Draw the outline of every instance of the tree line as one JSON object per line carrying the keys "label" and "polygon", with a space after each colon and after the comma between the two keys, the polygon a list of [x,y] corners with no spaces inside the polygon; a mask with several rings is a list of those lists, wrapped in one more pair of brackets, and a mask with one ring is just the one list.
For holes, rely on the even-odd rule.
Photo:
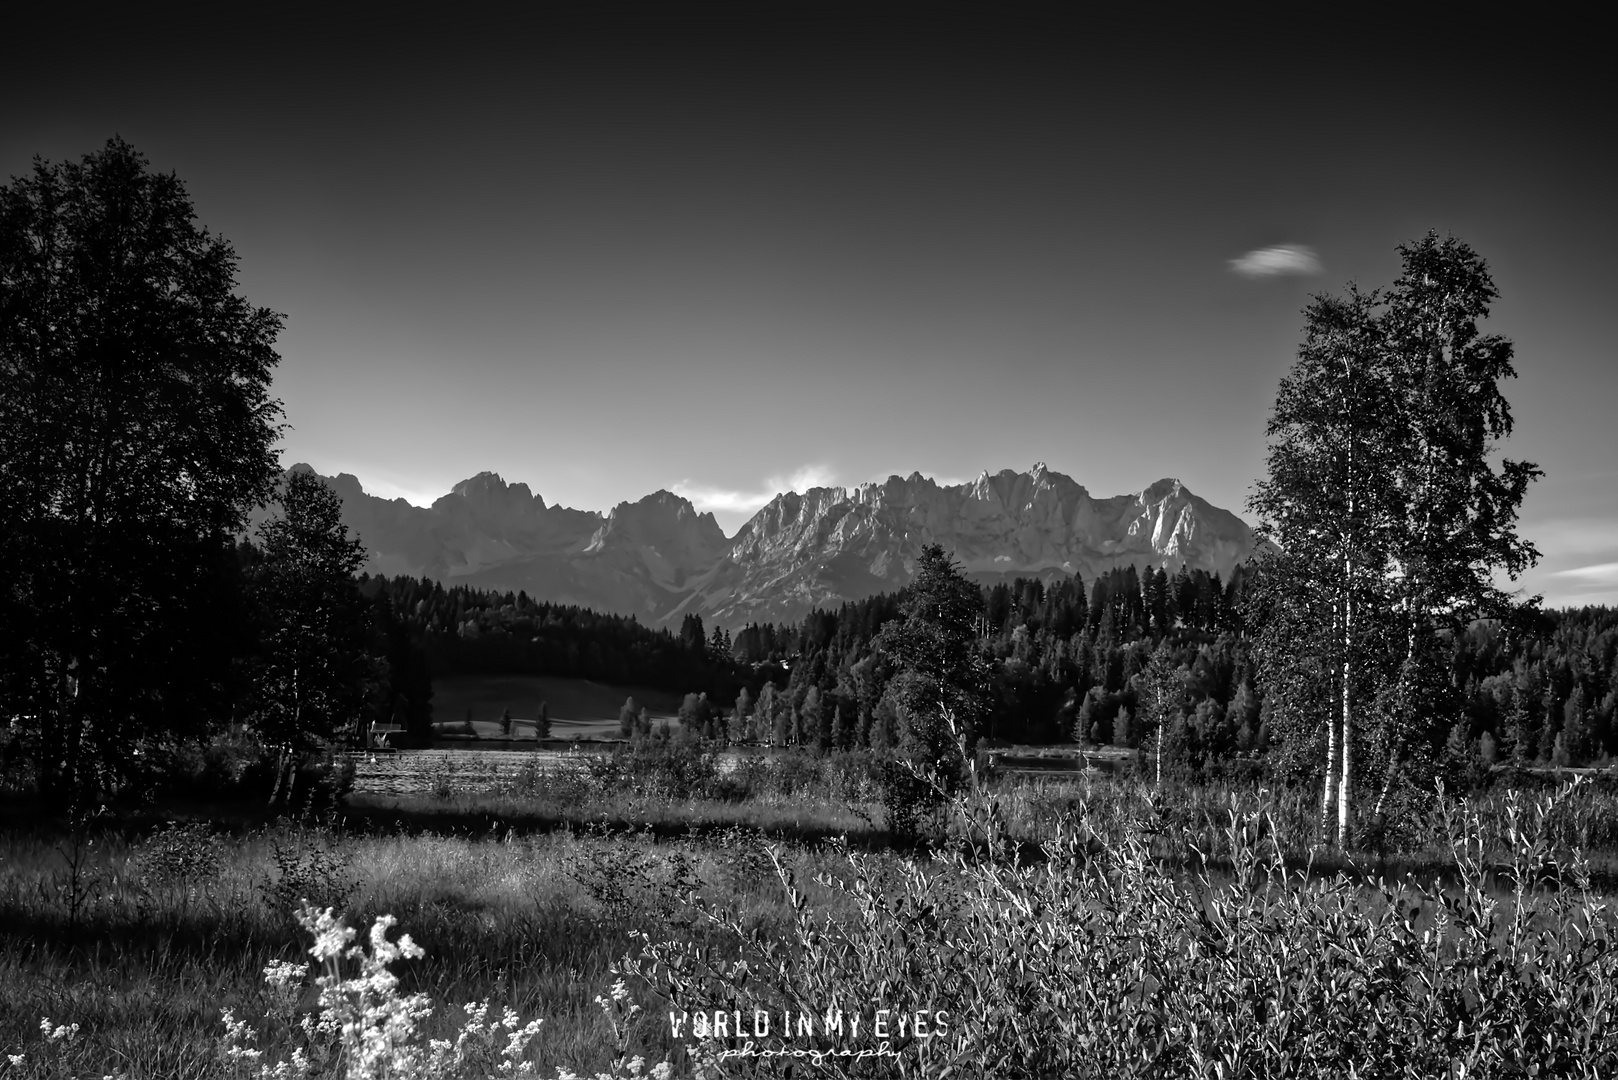
{"label": "tree line", "polygon": [[[1259,571],[1240,565],[1227,582],[1203,570],[1128,567],[1102,574],[1087,585],[1078,575],[1013,580],[979,588],[969,630],[990,676],[978,737],[997,743],[1078,741],[1135,748],[1151,744],[1160,725],[1171,771],[1184,776],[1214,776],[1263,767],[1291,783],[1311,779],[1314,744],[1277,716],[1287,699],[1269,693],[1259,666],[1260,637],[1249,621],[1266,593],[1252,589]],[[898,668],[878,645],[884,626],[901,619],[911,588],[811,612],[795,624],[751,623],[728,638],[721,630],[705,636],[699,616],[686,616],[680,633],[646,628],[633,619],[533,601],[524,595],[437,585],[428,581],[376,578],[368,586],[392,597],[436,672],[533,673],[596,678],[684,693],[681,721],[715,740],[802,746],[816,750],[887,749],[900,743],[905,718],[890,687]],[[1441,637],[1442,666],[1457,707],[1444,724],[1424,732],[1426,757],[1456,772],[1494,764],[1582,764],[1618,752],[1618,687],[1613,684],[1618,618],[1610,608],[1541,612],[1526,621],[1479,619]],[[1169,713],[1155,716],[1141,689],[1146,675],[1183,672]],[[632,707],[623,719],[624,735],[636,732],[640,709]]]}

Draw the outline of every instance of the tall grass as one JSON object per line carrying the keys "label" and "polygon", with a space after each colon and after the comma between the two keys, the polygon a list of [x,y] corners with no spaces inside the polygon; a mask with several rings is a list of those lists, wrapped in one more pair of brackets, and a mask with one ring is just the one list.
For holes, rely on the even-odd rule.
{"label": "tall grass", "polygon": [[[834,1009],[949,1018],[947,1026],[891,1030],[891,1050],[916,1075],[1238,1077],[1612,1076],[1618,1069],[1618,966],[1613,915],[1592,890],[1586,863],[1555,853],[1556,800],[1542,799],[1530,815],[1506,798],[1510,893],[1503,898],[1488,884],[1478,820],[1446,816],[1459,887],[1438,891],[1408,880],[1360,890],[1344,876],[1328,881],[1286,871],[1265,815],[1228,812],[1225,841],[1234,872],[1224,883],[1163,873],[1138,831],[1114,839],[1062,822],[1037,865],[1021,863],[989,806],[969,818],[980,845],[955,859],[902,863],[896,881],[859,853],[846,852],[846,878],[821,878],[859,910],[854,920],[817,912],[787,866],[780,871],[796,917],[787,939],[750,929],[723,908],[707,912],[726,937],[719,946],[644,938],[644,952],[629,965],[674,1011],[713,1014],[820,1015]],[[699,1066],[740,1065],[754,1075],[891,1075],[894,1061],[839,1057],[752,1057],[748,1040],[714,1027],[692,1056]],[[833,1054],[843,1036],[820,1031],[796,1049]]]}
{"label": "tall grass", "polygon": [[[398,963],[402,993],[429,993],[439,1004],[489,1001],[496,1016],[506,1009],[548,1021],[533,1039],[526,1060],[590,1074],[610,1068],[617,1039],[594,999],[613,981],[611,965],[631,947],[630,928],[688,934],[693,923],[667,892],[668,882],[689,882],[748,904],[760,925],[780,921],[781,902],[762,875],[739,867],[719,838],[705,846],[663,843],[648,835],[581,831],[530,837],[344,836],[325,829],[284,825],[245,834],[214,833],[186,826],[128,839],[111,830],[91,837],[86,872],[95,886],[75,928],[60,901],[68,871],[53,838],[12,834],[0,850],[0,1050],[25,1058],[17,1067],[0,1056],[0,1076],[57,1077],[62,1054],[68,1054],[74,1075],[186,1078],[218,1076],[217,1048],[225,1009],[240,1019],[271,1014],[275,1000],[261,976],[267,965],[308,959],[296,912],[303,896],[367,922],[387,913],[397,917],[427,955]],[[671,1040],[641,1019],[630,1033],[632,1044],[651,1061],[667,1055]],[[465,1015],[441,1007],[421,1024],[424,1037],[456,1039]],[[47,1054],[37,1027],[41,1017],[80,1025],[78,1036]],[[296,1045],[267,1027],[258,1046],[270,1059],[285,1060]],[[314,1006],[314,990],[308,989],[302,1007]],[[616,903],[601,888],[616,886]],[[752,849],[745,835],[732,845]]]}
{"label": "tall grass", "polygon": [[[336,1008],[320,994],[352,977],[317,964],[295,985],[266,983],[266,973],[310,961],[305,899],[363,926],[391,915],[424,955],[392,957],[391,1000],[433,1005],[410,1014],[418,1067],[429,1069],[433,1039],[468,1048],[431,1066],[455,1075],[493,1075],[500,1066],[595,1074],[668,1059],[678,1075],[795,1075],[1175,1076],[1504,1075],[1518,1057],[1549,1075],[1614,1075],[1612,919],[1575,844],[1609,836],[1612,798],[1582,784],[1530,806],[1506,791],[1461,804],[1433,795],[1420,843],[1448,874],[1420,881],[1322,875],[1306,865],[1315,808],[1310,796],[1237,789],[1162,798],[1136,785],[1088,780],[1007,784],[960,808],[949,836],[933,852],[863,851],[848,843],[783,844],[792,814],[811,822],[857,794],[857,770],[837,764],[765,766],[741,800],[703,792],[636,803],[639,811],[526,835],[509,826],[524,804],[520,791],[502,793],[505,825],[470,836],[355,833],[304,824],[222,832],[192,823],[149,831],[11,832],[0,839],[0,1077],[117,1076],[177,1078],[250,1075],[302,1052],[315,1076],[353,1072],[328,1038],[322,1059],[303,1028]],[[831,1008],[948,1014],[947,1033],[895,1035],[886,1058],[727,1058],[739,1041],[672,1031],[668,1011],[819,1013]],[[638,797],[616,780],[592,790],[603,801]],[[526,1031],[517,1057],[489,1050]],[[773,845],[747,815],[779,825]],[[470,795],[423,803],[452,810]]]}

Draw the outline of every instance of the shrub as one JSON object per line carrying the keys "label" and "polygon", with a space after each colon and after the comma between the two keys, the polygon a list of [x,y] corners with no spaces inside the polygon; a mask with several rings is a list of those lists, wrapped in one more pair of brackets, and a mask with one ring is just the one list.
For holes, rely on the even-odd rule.
{"label": "shrub", "polygon": [[143,922],[155,921],[158,912],[171,901],[177,923],[182,922],[192,903],[210,894],[223,866],[219,842],[206,824],[169,822],[154,832],[134,850],[130,861],[137,906]]}
{"label": "shrub", "polygon": [[721,793],[717,754],[711,745],[681,730],[680,736],[664,739],[639,739],[606,755],[589,755],[587,767],[596,786],[602,789],[627,788],[638,793],[666,799],[687,799]]}
{"label": "shrub", "polygon": [[662,927],[688,923],[685,901],[699,886],[693,861],[685,848],[677,845],[659,852],[648,832],[639,837],[613,833],[603,825],[593,826],[578,846],[575,857],[566,867],[567,874],[576,881],[608,920],[626,922],[633,918],[649,918]]}
{"label": "shrub", "polygon": [[335,907],[345,906],[357,885],[352,869],[353,854],[337,835],[327,829],[316,827],[295,827],[272,832],[269,836],[272,860],[277,872],[260,883],[260,890],[268,907],[293,919],[305,904],[314,902]]}

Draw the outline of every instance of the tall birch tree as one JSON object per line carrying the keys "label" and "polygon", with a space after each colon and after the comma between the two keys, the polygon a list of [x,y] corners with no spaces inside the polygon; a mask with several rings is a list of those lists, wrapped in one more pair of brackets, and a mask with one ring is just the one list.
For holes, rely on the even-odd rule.
{"label": "tall birch tree", "polygon": [[1499,443],[1512,432],[1511,412],[1498,384],[1513,375],[1511,342],[1478,327],[1498,294],[1481,258],[1462,242],[1431,235],[1399,249],[1404,271],[1388,292],[1315,298],[1306,310],[1306,336],[1295,365],[1282,380],[1269,428],[1268,473],[1248,505],[1261,517],[1261,531],[1280,548],[1266,559],[1254,591],[1261,665],[1295,753],[1300,743],[1323,753],[1321,830],[1335,808],[1338,844],[1348,841],[1359,750],[1374,744],[1381,784],[1372,815],[1379,818],[1402,769],[1416,751],[1449,731],[1441,703],[1453,696],[1439,661],[1438,640],[1480,616],[1506,615],[1514,602],[1494,581],[1501,570],[1513,579],[1538,558],[1535,549],[1516,535],[1516,517],[1528,484],[1541,473],[1533,464],[1498,458]]}
{"label": "tall birch tree", "polygon": [[1480,324],[1499,295],[1483,259],[1462,241],[1430,234],[1399,248],[1404,270],[1389,292],[1380,324],[1391,378],[1395,445],[1387,460],[1393,517],[1390,575],[1403,634],[1399,673],[1386,707],[1381,744],[1387,761],[1375,812],[1379,813],[1412,747],[1442,725],[1442,717],[1432,724],[1433,693],[1449,689],[1438,667],[1437,638],[1459,631],[1475,618],[1507,615],[1515,601],[1495,583],[1501,571],[1512,581],[1537,561],[1538,551],[1516,533],[1517,516],[1529,483],[1544,474],[1534,464],[1500,457],[1499,445],[1513,430],[1513,418],[1499,383],[1515,376],[1512,342],[1500,335],[1484,333]]}
{"label": "tall birch tree", "polygon": [[1316,296],[1305,310],[1305,337],[1295,364],[1281,382],[1269,426],[1268,476],[1259,482],[1248,505],[1261,517],[1260,532],[1280,549],[1264,561],[1257,595],[1264,607],[1258,651],[1293,752],[1312,744],[1322,753],[1320,831],[1326,835],[1335,808],[1337,841],[1346,844],[1350,818],[1357,713],[1377,681],[1377,650],[1370,648],[1386,610],[1386,569],[1391,527],[1386,479],[1389,453],[1394,441],[1388,428],[1393,387],[1376,315],[1379,298],[1351,287],[1346,297]]}

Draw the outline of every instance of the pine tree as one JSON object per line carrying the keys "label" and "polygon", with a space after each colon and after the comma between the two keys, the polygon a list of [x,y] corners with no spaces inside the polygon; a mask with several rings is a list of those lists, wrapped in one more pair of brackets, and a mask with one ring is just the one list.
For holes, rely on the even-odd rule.
{"label": "pine tree", "polygon": [[272,802],[280,795],[282,778],[294,774],[297,757],[356,725],[377,667],[367,653],[367,606],[353,577],[366,557],[363,549],[342,524],[340,499],[311,472],[295,471],[287,476],[279,515],[260,528],[265,560],[254,570],[253,588],[264,626],[264,646],[255,672],[252,714],[261,739],[280,754]]}
{"label": "pine tree", "polygon": [[898,674],[892,685],[907,723],[907,752],[913,764],[928,773],[947,790],[975,775],[973,752],[982,722],[989,712],[989,668],[978,648],[976,629],[983,605],[982,591],[968,580],[939,544],[924,547],[902,606],[903,619],[888,622],[879,635],[875,646],[891,660]]}

